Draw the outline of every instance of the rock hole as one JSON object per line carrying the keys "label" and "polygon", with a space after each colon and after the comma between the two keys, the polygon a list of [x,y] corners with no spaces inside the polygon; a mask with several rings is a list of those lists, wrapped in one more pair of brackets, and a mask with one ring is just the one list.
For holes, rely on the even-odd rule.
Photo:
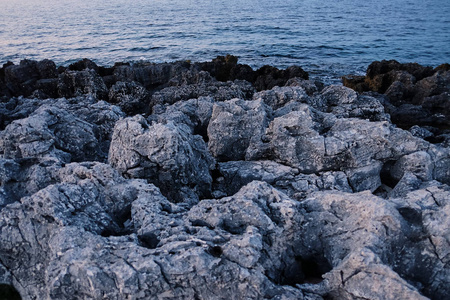
{"label": "rock hole", "polygon": [[285,268],[282,273],[281,280],[281,284],[294,286],[297,284],[305,284],[303,283],[317,284],[323,281],[322,275],[328,272],[332,269],[330,264],[323,258],[308,257],[306,258],[300,256],[296,256],[294,260],[289,263],[287,262]]}
{"label": "rock hole", "polygon": [[197,122],[196,126],[195,126],[193,131],[194,135],[200,135],[206,144],[207,142],[208,144],[209,138],[207,132],[207,126],[203,125],[199,122]]}
{"label": "rock hole", "polygon": [[22,299],[19,293],[12,285],[4,284],[0,284],[0,299],[11,300],[20,300]]}
{"label": "rock hole", "polygon": [[393,188],[397,185],[398,181],[399,180],[397,180],[391,176],[391,170],[394,165],[396,161],[392,160],[388,161],[383,165],[383,166],[380,172],[380,178],[382,183],[391,188]]}
{"label": "rock hole", "polygon": [[145,233],[141,235],[138,236],[138,238],[142,246],[151,249],[156,249],[160,241],[158,237],[153,233],[149,232],[150,233]]}
{"label": "rock hole", "polygon": [[213,182],[218,182],[220,181],[219,178],[223,178],[223,174],[221,173],[219,169],[215,169],[210,172]]}
{"label": "rock hole", "polygon": [[131,212],[131,205],[128,205],[121,211],[117,213],[116,214],[116,221],[120,228],[125,229],[128,227],[129,219],[130,221],[132,217]]}
{"label": "rock hole", "polygon": [[223,251],[221,247],[219,246],[210,246],[207,251],[210,254],[215,257],[220,257],[222,255]]}
{"label": "rock hole", "polygon": [[132,218],[131,213],[131,204],[119,212],[114,215],[112,224],[101,232],[100,235],[104,237],[117,236],[123,236],[131,234],[133,231],[131,219]]}

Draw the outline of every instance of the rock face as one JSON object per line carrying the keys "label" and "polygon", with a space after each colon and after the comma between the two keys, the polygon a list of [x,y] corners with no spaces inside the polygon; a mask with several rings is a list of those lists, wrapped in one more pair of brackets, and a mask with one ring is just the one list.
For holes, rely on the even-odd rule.
{"label": "rock face", "polygon": [[3,96],[0,106],[0,299],[445,299],[450,293],[450,146],[445,139],[445,128],[417,125],[406,131],[391,122],[400,107],[411,107],[411,111],[439,102],[442,114],[447,114],[445,103],[446,66],[434,70],[414,64],[401,65],[395,62],[373,63],[368,70],[367,79],[360,79],[358,88],[371,89],[378,92],[360,93],[343,86],[326,86],[309,80],[298,66],[282,70],[266,66],[254,72],[250,67],[238,64],[235,57],[227,55],[206,63],[118,64],[109,68],[101,67],[87,59],[59,69],[50,61],[24,61],[18,66],[9,63],[0,69],[0,91]]}

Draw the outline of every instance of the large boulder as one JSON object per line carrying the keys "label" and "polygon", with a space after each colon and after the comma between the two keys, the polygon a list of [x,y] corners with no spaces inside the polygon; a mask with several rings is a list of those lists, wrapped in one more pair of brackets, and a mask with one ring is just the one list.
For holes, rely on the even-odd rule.
{"label": "large boulder", "polygon": [[212,179],[210,173],[214,165],[214,161],[208,152],[205,143],[199,135],[192,135],[187,127],[182,125],[178,126],[171,122],[165,123],[148,124],[142,116],[138,115],[132,118],[127,118],[120,121],[115,126],[109,153],[109,163],[121,173],[132,178],[144,178],[158,186],[164,194],[172,200],[178,202],[196,202],[200,198],[210,197]]}
{"label": "large boulder", "polygon": [[235,160],[243,160],[252,139],[258,140],[262,137],[263,132],[270,120],[270,116],[271,110],[261,100],[251,101],[246,101],[238,99],[234,99],[229,101],[215,103],[213,109],[212,116],[207,130],[208,134],[208,146],[209,150],[216,159],[220,161]]}

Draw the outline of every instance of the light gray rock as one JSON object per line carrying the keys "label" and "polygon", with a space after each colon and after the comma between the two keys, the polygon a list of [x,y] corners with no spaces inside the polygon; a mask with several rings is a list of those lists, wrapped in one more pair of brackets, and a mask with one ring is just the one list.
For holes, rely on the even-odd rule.
{"label": "light gray rock", "polygon": [[408,193],[405,197],[393,199],[392,200],[403,219],[402,224],[404,235],[400,237],[400,241],[393,249],[393,255],[394,259],[393,268],[401,276],[421,289],[423,293],[433,299],[445,298],[449,294],[450,272],[449,264],[450,260],[450,194],[449,187],[435,182],[429,182],[422,185],[420,189]]}
{"label": "light gray rock", "polygon": [[344,259],[340,265],[324,276],[327,281],[327,289],[331,290],[327,295],[333,299],[377,299],[381,300],[388,299],[416,299],[424,300],[429,299],[422,295],[411,285],[390,268],[384,264],[378,256],[369,249],[365,248],[358,252],[354,252]]}
{"label": "light gray rock", "polygon": [[261,139],[262,133],[269,123],[271,110],[260,100],[250,101],[246,101],[238,99],[216,103],[214,105],[211,119],[207,129],[208,137],[208,148],[212,155],[219,161],[238,160],[242,160],[246,157],[246,153],[252,139],[257,141]]}
{"label": "light gray rock", "polygon": [[320,94],[315,95],[308,103],[313,107],[323,112],[333,113],[337,118],[354,118],[367,119],[371,121],[389,121],[390,119],[389,115],[385,113],[384,106],[376,98],[366,95],[359,95],[353,90],[348,87],[331,85],[323,89]]}
{"label": "light gray rock", "polygon": [[68,100],[64,98],[45,100],[35,106],[27,104],[26,99],[18,102],[15,109],[22,118],[17,119],[0,132],[0,157],[7,158],[24,158],[55,157],[64,162],[90,160],[106,161],[107,154],[114,124],[124,115],[119,108],[102,101],[98,102],[91,97],[81,97]]}
{"label": "light gray rock", "polygon": [[423,151],[413,153],[409,154],[402,157],[396,162],[391,170],[391,176],[395,179],[400,180],[406,172],[412,173],[413,174],[420,179],[424,181],[429,181],[433,179],[433,165],[431,157],[427,152]]}
{"label": "light gray rock", "polygon": [[166,200],[156,187],[141,180],[125,180],[108,165],[93,163],[73,163],[59,170],[60,182],[6,207],[0,213],[0,254],[5,267],[12,275],[12,282],[24,299],[97,299],[101,298],[114,299],[142,298],[149,299],[167,298],[186,299],[240,299],[244,298],[299,299],[323,299],[293,287],[274,283],[288,284],[298,282],[299,278],[288,266],[296,260],[292,256],[292,238],[297,232],[299,214],[295,211],[298,203],[264,183],[258,182],[251,183],[233,197],[216,200],[204,200],[188,211]]}
{"label": "light gray rock", "polygon": [[313,95],[322,89],[323,89],[323,84],[319,82],[315,82],[311,80],[307,80],[297,77],[289,79],[286,83],[285,86],[296,87],[302,87],[310,97],[311,96]]}
{"label": "light gray rock", "polygon": [[253,99],[256,100],[261,99],[263,102],[274,110],[276,110],[282,107],[288,103],[292,101],[305,103],[309,102],[309,97],[306,92],[302,87],[290,87],[292,86],[280,87],[277,86],[270,90],[259,92],[253,95]]}
{"label": "light gray rock", "polygon": [[28,159],[0,159],[0,209],[8,204],[16,201],[25,196],[29,196],[50,185],[56,182],[56,176],[58,169],[62,167],[61,162],[53,158],[43,158],[39,159],[32,158]]}
{"label": "light gray rock", "polygon": [[154,107],[154,113],[147,118],[148,122],[166,123],[170,121],[176,124],[186,124],[191,130],[192,134],[197,134],[202,136],[205,141],[208,141],[207,128],[211,118],[213,109],[214,101],[213,97],[201,97],[197,99],[192,99],[185,101],[180,101],[172,105],[158,105]]}
{"label": "light gray rock", "polygon": [[127,118],[120,121],[115,126],[109,154],[109,163],[123,175],[133,178],[144,178],[157,185],[167,197],[176,202],[195,202],[210,195],[212,179],[210,173],[214,165],[214,161],[206,149],[206,144],[199,135],[191,135],[187,126],[177,126],[170,122],[163,124],[157,123],[149,125],[142,116],[138,115],[132,118]]}
{"label": "light gray rock", "polygon": [[[418,292],[417,288],[407,283],[408,277],[403,273],[404,279],[398,275],[398,264],[393,261],[393,249],[402,248],[402,237],[412,230],[405,227],[403,219],[395,204],[386,201],[367,192],[352,194],[337,192],[318,192],[299,204],[303,210],[302,232],[299,236],[299,243],[296,247],[299,256],[314,260],[319,267],[330,263],[329,271],[322,275],[325,280],[316,286],[306,285],[299,285],[300,289],[313,290],[320,294],[330,296],[334,299],[427,299]],[[411,265],[417,266],[421,263],[408,260]],[[421,247],[415,249],[420,252]]]}
{"label": "light gray rock", "polygon": [[382,168],[382,163],[378,161],[373,161],[372,163],[366,166],[358,168],[346,170],[346,174],[348,178],[348,182],[355,192],[360,192],[365,190],[369,190],[373,192],[379,188],[382,184],[381,180],[380,175]]}
{"label": "light gray rock", "polygon": [[90,160],[98,158],[98,139],[96,138],[93,126],[60,109],[50,106],[40,106],[30,117],[12,122],[0,135],[0,156],[4,158],[25,158],[56,157],[64,162]]}

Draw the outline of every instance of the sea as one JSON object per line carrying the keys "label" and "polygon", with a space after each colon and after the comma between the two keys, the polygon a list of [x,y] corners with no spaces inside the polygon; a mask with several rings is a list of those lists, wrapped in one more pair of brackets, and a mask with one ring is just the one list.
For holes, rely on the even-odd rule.
{"label": "sea", "polygon": [[231,54],[239,57],[239,62],[257,68],[267,64],[282,68],[292,65],[300,65],[313,78],[328,82],[338,82],[341,75],[364,74],[368,65],[375,60],[394,59],[400,62],[415,62],[425,65],[435,66],[450,61],[450,0],[215,0],[0,0],[0,65],[9,61],[16,63],[23,59],[51,59],[58,65],[66,65],[83,58],[88,58],[103,66],[109,66],[117,62],[134,62],[138,61],[167,62],[180,60],[207,61],[219,55]]}

